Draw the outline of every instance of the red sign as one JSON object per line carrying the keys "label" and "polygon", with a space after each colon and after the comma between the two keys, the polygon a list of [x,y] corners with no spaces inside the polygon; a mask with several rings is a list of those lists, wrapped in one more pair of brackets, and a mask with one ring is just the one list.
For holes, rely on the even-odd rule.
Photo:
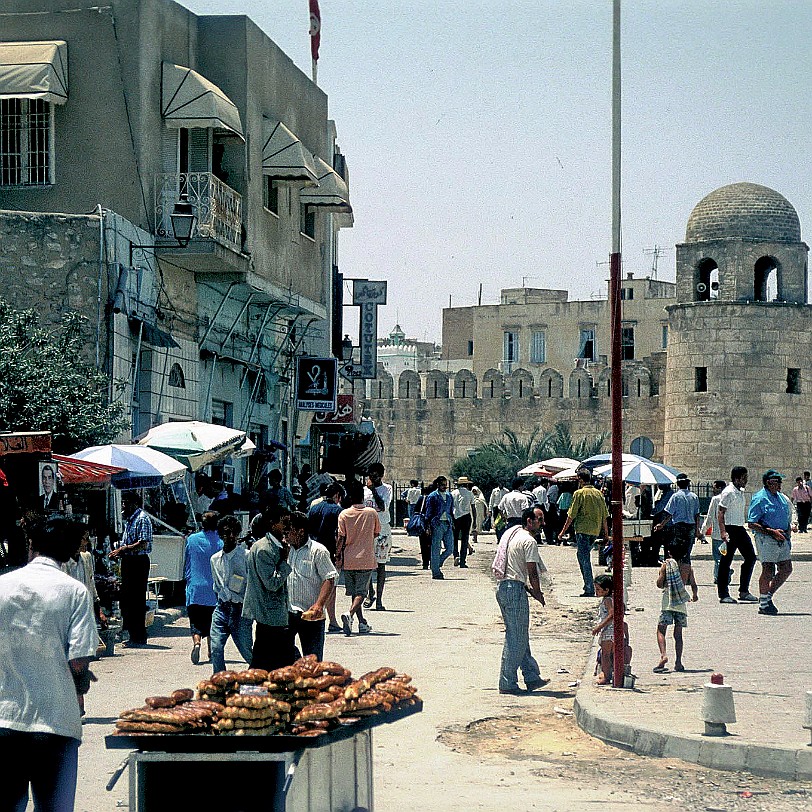
{"label": "red sign", "polygon": [[359,403],[354,395],[344,394],[337,395],[337,407],[335,411],[329,412],[315,412],[312,423],[320,425],[340,425],[357,424],[360,418],[359,409]]}

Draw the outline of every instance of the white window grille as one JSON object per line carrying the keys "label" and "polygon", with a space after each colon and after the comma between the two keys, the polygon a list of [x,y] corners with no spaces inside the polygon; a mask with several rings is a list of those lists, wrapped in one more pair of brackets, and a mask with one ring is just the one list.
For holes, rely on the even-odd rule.
{"label": "white window grille", "polygon": [[0,100],[0,186],[44,186],[53,184],[53,111],[50,103],[39,99],[25,99],[8,98]]}
{"label": "white window grille", "polygon": [[546,363],[546,348],[545,331],[535,331],[532,333],[530,359],[532,363]]}

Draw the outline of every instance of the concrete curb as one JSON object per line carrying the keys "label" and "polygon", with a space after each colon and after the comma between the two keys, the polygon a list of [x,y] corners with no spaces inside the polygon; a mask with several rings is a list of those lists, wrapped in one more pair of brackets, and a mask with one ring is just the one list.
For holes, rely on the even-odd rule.
{"label": "concrete curb", "polygon": [[[695,734],[688,735],[666,732],[608,716],[601,712],[600,703],[595,701],[595,691],[629,690],[603,687],[599,689],[581,688],[577,691],[574,703],[575,721],[583,731],[609,744],[641,755],[662,758],[676,758],[710,768],[733,771],[747,771],[757,775],[772,776],[797,780],[812,780],[812,747],[789,747],[767,746],[745,741],[733,741],[729,738],[716,738]],[[593,646],[582,685],[591,679],[595,650]]]}

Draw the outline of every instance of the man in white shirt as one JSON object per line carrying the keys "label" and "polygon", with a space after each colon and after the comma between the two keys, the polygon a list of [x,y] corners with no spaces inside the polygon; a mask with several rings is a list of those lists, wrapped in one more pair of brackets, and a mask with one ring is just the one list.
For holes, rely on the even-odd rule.
{"label": "man in white shirt", "polygon": [[2,792],[4,809],[25,810],[30,786],[36,810],[73,812],[78,771],[78,749],[82,735],[79,696],[86,694],[94,677],[87,667],[96,653],[98,637],[91,596],[83,584],[61,571],[61,567],[78,548],[85,531],[84,525],[63,518],[26,524],[32,557],[27,566],[0,576],[0,615],[4,627],[0,639],[0,763],[3,769]]}
{"label": "man in white shirt", "polygon": [[386,577],[386,565],[391,558],[392,534],[390,519],[390,508],[392,497],[392,489],[390,485],[383,482],[384,466],[378,462],[370,466],[364,491],[364,506],[373,508],[377,511],[380,524],[380,531],[375,540],[375,556],[377,571],[377,596],[372,578],[370,582],[368,595],[364,602],[365,608],[370,608],[375,603],[375,610],[385,610],[382,599]]}
{"label": "man in white shirt", "polygon": [[721,557],[716,581],[718,594],[721,603],[737,603],[729,595],[730,567],[736,549],[740,552],[744,560],[740,570],[739,593],[739,601],[751,603],[759,599],[750,593],[749,586],[756,559],[752,541],[746,527],[746,517],[744,489],[748,481],[748,470],[742,466],[735,466],[731,472],[731,483],[721,492],[717,514],[720,538],[726,544],[726,553]]}
{"label": "man in white shirt", "polygon": [[547,496],[547,489],[543,482],[532,490],[532,494],[536,504],[540,506],[546,515],[549,508],[549,502]]}
{"label": "man in white shirt", "polygon": [[451,493],[454,503],[453,511],[454,555],[454,565],[463,568],[467,568],[466,558],[471,549],[469,542],[472,520],[471,507],[474,498],[471,489],[472,481],[466,476],[460,476],[457,481],[457,486]]}
{"label": "man in white shirt", "polygon": [[507,528],[521,524],[523,512],[531,505],[532,499],[528,494],[523,491],[524,483],[524,478],[516,477],[512,483],[512,490],[504,496],[500,501],[497,508],[498,514],[503,516],[507,523]]}
{"label": "man in white shirt", "polygon": [[509,492],[506,487],[499,485],[492,490],[489,497],[488,506],[492,521],[494,521],[498,514],[498,506],[502,498]]}
{"label": "man in white shirt", "polygon": [[502,654],[499,682],[499,694],[521,695],[525,693],[518,686],[517,671],[521,669],[528,692],[541,688],[550,681],[540,677],[539,667],[530,650],[529,633],[530,612],[528,594],[544,605],[545,600],[540,588],[539,574],[543,567],[535,537],[539,530],[540,520],[535,507],[528,507],[523,512],[519,524],[505,531],[501,540],[496,560],[504,559],[504,577],[498,581],[497,599],[505,625],[505,641]]}
{"label": "man in white shirt", "polygon": [[217,532],[224,546],[210,558],[213,586],[217,601],[212,618],[210,634],[212,673],[226,670],[224,649],[230,635],[244,661],[250,663],[252,656],[252,620],[242,616],[243,604],[247,580],[247,564],[248,548],[237,540],[242,528],[238,518],[227,515],[218,521]]}
{"label": "man in white shirt", "polygon": [[[285,537],[291,548],[288,557],[291,572],[288,577],[288,587],[290,604],[289,617],[289,627],[293,644],[298,634],[302,655],[315,654],[319,661],[323,659],[325,632],[324,608],[338,578],[338,573],[325,546],[308,536],[308,517],[303,513],[295,512],[286,519]],[[302,619],[305,612],[312,613],[319,619]]]}
{"label": "man in white shirt", "polygon": [[420,498],[422,493],[418,480],[412,479],[410,482],[410,487],[406,490],[406,495],[408,518],[412,518],[414,514],[416,505]]}

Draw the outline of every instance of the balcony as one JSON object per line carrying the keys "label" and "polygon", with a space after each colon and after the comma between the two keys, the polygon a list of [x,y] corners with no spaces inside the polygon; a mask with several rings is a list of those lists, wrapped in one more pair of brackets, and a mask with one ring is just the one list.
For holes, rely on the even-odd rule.
{"label": "balcony", "polygon": [[194,210],[197,219],[188,250],[184,251],[185,256],[192,254],[221,254],[215,246],[221,246],[238,255],[242,254],[242,197],[211,172],[193,172],[195,173],[162,174],[156,175],[155,198],[156,234],[159,239],[174,242],[170,216],[180,194],[185,193]]}

